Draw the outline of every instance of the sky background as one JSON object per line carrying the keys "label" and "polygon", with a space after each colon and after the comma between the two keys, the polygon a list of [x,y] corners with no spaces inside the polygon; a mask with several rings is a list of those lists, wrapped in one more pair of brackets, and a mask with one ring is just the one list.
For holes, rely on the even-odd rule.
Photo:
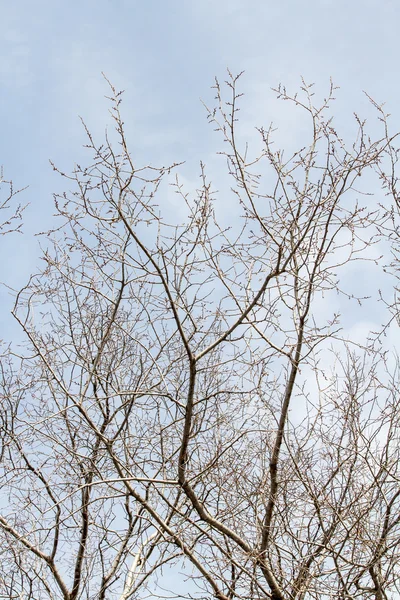
{"label": "sky background", "polygon": [[[16,288],[21,287],[39,264],[39,243],[34,233],[51,227],[53,210],[52,193],[65,190],[65,182],[50,169],[49,158],[67,172],[73,169],[74,163],[83,161],[85,138],[79,115],[99,140],[110,121],[105,96],[108,92],[101,71],[120,89],[125,89],[123,111],[130,143],[140,162],[158,164],[187,161],[181,170],[183,180],[193,187],[200,160],[210,164],[213,177],[218,178],[218,165],[213,155],[219,147],[200,100],[212,103],[214,75],[224,80],[227,66],[234,72],[245,71],[242,87],[245,94],[243,119],[250,137],[254,126],[276,122],[281,126],[276,138],[284,146],[289,146],[303,136],[305,125],[283,111],[270,89],[281,82],[293,91],[299,87],[302,76],[323,94],[328,90],[330,77],[341,87],[335,109],[338,120],[350,135],[353,127],[352,113],[370,111],[363,89],[379,102],[385,101],[394,130],[400,130],[400,81],[398,77],[400,0],[88,0],[13,0],[0,0],[1,18],[0,49],[0,160],[6,179],[12,179],[16,188],[29,186],[20,200],[30,204],[25,215],[24,235],[0,238],[0,280]],[[8,314],[13,300],[4,287],[0,294],[0,337],[7,340],[17,333]],[[353,327],[366,331],[368,318],[360,314]],[[169,195],[166,201],[173,209],[175,200]]]}
{"label": "sky background", "polygon": [[[39,245],[34,233],[52,226],[52,193],[63,191],[66,184],[50,169],[49,158],[66,172],[71,171],[75,162],[85,161],[83,146],[85,139],[79,116],[83,118],[97,138],[101,139],[110,120],[105,96],[108,91],[102,72],[120,89],[125,89],[123,112],[130,145],[139,161],[156,165],[187,161],[180,171],[183,181],[194,188],[200,159],[210,166],[211,174],[218,179],[221,162],[215,162],[215,151],[220,149],[200,100],[213,103],[212,85],[215,76],[224,80],[227,66],[234,72],[245,71],[241,89],[246,93],[242,118],[251,138],[256,125],[268,125],[272,120],[280,126],[276,139],[283,148],[302,140],[306,131],[296,115],[289,116],[270,90],[281,82],[293,91],[299,88],[301,75],[308,82],[315,82],[317,93],[327,93],[330,76],[340,88],[334,113],[344,129],[351,135],[353,110],[362,115],[370,110],[363,89],[379,103],[385,101],[394,129],[400,129],[398,61],[399,53],[397,34],[400,21],[400,3],[396,0],[306,0],[302,2],[295,0],[162,0],[70,0],[66,2],[55,0],[16,0],[12,3],[0,0],[1,16],[0,52],[1,118],[0,159],[6,179],[13,179],[15,187],[29,186],[20,199],[30,204],[25,216],[24,235],[0,239],[1,262],[0,280],[18,289],[38,265]],[[11,326],[8,314],[12,298],[2,289],[1,339]],[[168,194],[167,203],[174,208],[173,194]]]}

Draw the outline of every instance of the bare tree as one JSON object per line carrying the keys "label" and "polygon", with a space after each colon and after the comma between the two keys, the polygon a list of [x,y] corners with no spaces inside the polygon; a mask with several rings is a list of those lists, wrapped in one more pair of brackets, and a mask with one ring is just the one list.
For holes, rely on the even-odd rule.
{"label": "bare tree", "polygon": [[[274,128],[258,129],[262,152],[256,157],[236,133],[240,98],[236,77],[231,75],[223,89],[216,81],[216,108],[207,109],[209,119],[222,138],[231,188],[224,197],[215,193],[202,164],[199,190],[193,198],[176,179],[174,186],[181,203],[175,220],[164,217],[164,185],[176,167],[140,167],[129,152],[120,110],[121,95],[110,85],[116,140],[98,145],[86,127],[91,162],[68,175],[61,173],[72,190],[54,198],[59,222],[47,235],[42,268],[17,295],[13,314],[27,338],[26,347],[4,352],[1,374],[2,408],[1,584],[3,597],[31,599],[120,599],[165,596],[162,573],[184,571],[190,580],[178,575],[167,584],[174,597],[291,600],[340,598],[381,600],[397,597],[400,571],[399,369],[377,344],[361,345],[342,338],[339,314],[322,317],[318,308],[337,294],[358,304],[357,280],[343,287],[340,276],[353,261],[366,259],[365,250],[387,237],[387,204],[383,207],[368,196],[362,206],[358,201],[364,173],[380,174],[394,144],[384,124],[381,136],[372,140],[358,117],[356,141],[348,146],[336,132],[329,112],[335,87],[320,104],[314,102],[312,87],[305,84],[294,97],[279,87],[277,96],[291,103],[310,120],[310,140],[290,157],[273,145]],[[221,200],[228,215],[234,202],[242,216],[228,224],[217,203]]]}

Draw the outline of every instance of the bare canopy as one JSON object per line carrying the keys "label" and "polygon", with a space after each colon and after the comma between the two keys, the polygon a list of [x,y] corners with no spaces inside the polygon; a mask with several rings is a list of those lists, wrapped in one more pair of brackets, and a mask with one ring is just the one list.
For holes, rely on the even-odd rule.
{"label": "bare canopy", "polygon": [[[387,253],[378,264],[387,267],[389,286],[398,269],[397,151],[382,108],[375,104],[381,132],[373,139],[357,116],[354,142],[346,143],[336,131],[331,116],[334,86],[326,99],[316,104],[312,86],[304,83],[296,96],[279,87],[276,94],[305,116],[310,130],[301,147],[289,157],[274,144],[274,128],[257,129],[259,155],[237,134],[239,77],[230,75],[223,87],[216,81],[216,106],[206,111],[222,142],[229,186],[217,194],[202,163],[199,190],[191,194],[173,176],[177,167],[141,166],[129,151],[120,110],[121,95],[111,86],[110,103],[117,136],[98,145],[86,127],[88,163],[63,176],[69,191],[55,198],[58,221],[46,236],[42,268],[16,296],[13,314],[26,338],[25,348],[5,348],[1,360],[1,407],[0,595],[9,599],[120,600],[161,597],[270,600],[386,599],[399,597],[400,556],[399,363],[384,352],[382,337],[398,317],[396,300],[387,297],[387,329],[370,335],[364,344],[344,339],[340,316],[329,305],[331,297],[345,298],[350,311],[360,303],[353,261],[371,258],[371,244]],[[379,198],[360,195],[365,175],[384,186]],[[179,201],[175,216],[166,204],[166,182],[172,182]],[[374,302],[384,299],[375,288]]]}

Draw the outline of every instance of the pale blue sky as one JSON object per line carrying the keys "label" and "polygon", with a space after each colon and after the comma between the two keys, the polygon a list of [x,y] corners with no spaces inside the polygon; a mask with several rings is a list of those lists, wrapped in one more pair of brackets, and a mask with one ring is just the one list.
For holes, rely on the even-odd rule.
{"label": "pale blue sky", "polygon": [[0,46],[1,126],[0,157],[6,173],[18,185],[31,185],[25,196],[32,204],[29,217],[45,218],[51,210],[49,192],[56,186],[47,162],[50,157],[67,167],[80,157],[83,137],[78,115],[82,115],[96,132],[101,133],[108,121],[104,96],[107,91],[100,73],[104,71],[117,87],[126,89],[125,116],[132,126],[135,147],[156,162],[160,158],[197,161],[211,150],[211,137],[199,99],[213,97],[209,90],[215,74],[223,78],[227,65],[234,71],[246,70],[245,89],[250,94],[256,123],[267,122],[276,116],[267,109],[268,88],[281,81],[293,87],[298,85],[300,75],[325,87],[330,76],[342,87],[340,108],[350,103],[351,112],[363,105],[361,90],[365,89],[379,101],[386,100],[391,113],[398,111],[399,81],[396,73],[399,53],[397,36],[400,19],[400,4],[395,0],[304,0],[282,0],[278,2],[266,0],[145,0],[70,0],[66,2],[53,0],[2,2]]}
{"label": "pale blue sky", "polygon": [[[223,79],[228,65],[232,71],[247,70],[242,89],[247,92],[245,124],[260,125],[279,119],[281,109],[269,89],[282,81],[293,89],[299,86],[301,74],[325,91],[331,75],[341,89],[337,104],[337,113],[345,123],[354,110],[363,110],[367,104],[361,90],[367,90],[378,102],[385,101],[393,116],[394,128],[400,129],[398,61],[398,29],[400,21],[400,3],[396,0],[213,0],[70,0],[66,2],[55,0],[16,0],[12,2],[0,0],[1,16],[0,54],[1,116],[0,161],[8,178],[12,178],[17,187],[29,185],[23,199],[31,204],[26,214],[25,235],[1,240],[2,263],[0,279],[17,287],[23,284],[37,262],[37,241],[32,234],[50,225],[52,212],[52,192],[62,190],[64,184],[52,171],[48,162],[49,157],[68,172],[76,161],[82,160],[84,137],[78,115],[82,116],[94,132],[100,136],[110,121],[104,96],[108,91],[100,73],[104,71],[117,87],[125,89],[124,113],[131,145],[143,162],[163,163],[186,160],[183,176],[194,178],[200,158],[209,162],[217,146],[200,100],[212,101],[213,94],[210,90],[215,75]],[[296,121],[283,122],[281,133],[276,137],[285,145],[302,133]],[[8,297],[1,293],[3,310],[11,306]],[[2,310],[1,326],[6,327],[6,311]]]}

